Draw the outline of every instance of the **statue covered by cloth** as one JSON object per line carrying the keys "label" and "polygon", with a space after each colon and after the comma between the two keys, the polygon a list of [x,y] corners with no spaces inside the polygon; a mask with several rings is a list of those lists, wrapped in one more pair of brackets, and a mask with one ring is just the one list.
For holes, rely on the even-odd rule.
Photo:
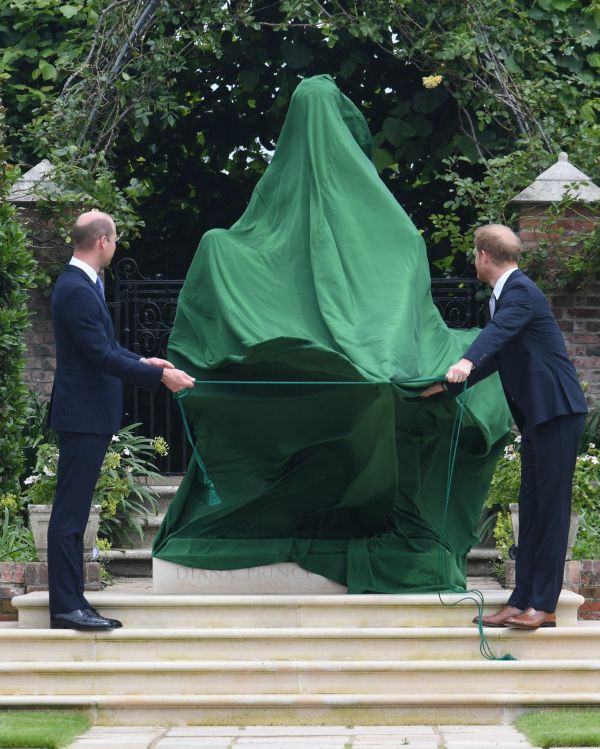
{"label": "statue covered by cloth", "polygon": [[[194,459],[155,539],[153,555],[162,559],[196,568],[236,569],[289,561],[347,586],[350,593],[426,592],[465,586],[466,555],[477,539],[477,526],[490,479],[512,421],[496,374],[461,395],[465,407],[446,519],[445,508],[450,442],[458,400],[449,395],[421,401],[416,397],[426,381],[440,380],[478,332],[448,329],[433,302],[424,239],[380,179],[371,160],[371,138],[365,118],[327,75],[305,79],[295,90],[273,159],[256,187],[245,213],[229,230],[213,229],[203,236],[182,290],[169,347],[169,360],[198,379],[195,388],[181,401],[195,434],[196,445],[222,503],[208,504],[206,483]],[[217,384],[218,379],[241,384]]]}

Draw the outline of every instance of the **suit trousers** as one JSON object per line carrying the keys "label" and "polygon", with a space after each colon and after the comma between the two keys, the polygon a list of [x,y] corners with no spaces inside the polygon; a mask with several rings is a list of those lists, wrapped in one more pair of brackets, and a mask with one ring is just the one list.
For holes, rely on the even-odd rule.
{"label": "suit trousers", "polygon": [[532,607],[540,611],[555,612],[562,586],[570,520],[572,483],[579,443],[585,420],[585,414],[571,414],[556,417],[529,430],[525,429],[522,436],[521,451],[521,484],[519,496],[519,535],[516,562],[516,584],[508,604],[521,609]]}
{"label": "suit trousers", "polygon": [[48,529],[48,566],[49,604],[51,616],[85,608],[89,605],[84,596],[83,537],[90,511],[94,491],[102,463],[112,436],[66,432],[59,431],[58,435],[59,445],[59,455],[57,473],[57,487]]}

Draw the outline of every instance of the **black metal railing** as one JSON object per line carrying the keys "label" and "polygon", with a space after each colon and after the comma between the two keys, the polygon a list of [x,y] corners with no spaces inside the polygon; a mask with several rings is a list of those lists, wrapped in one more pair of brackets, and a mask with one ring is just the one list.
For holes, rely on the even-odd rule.
{"label": "black metal railing", "polygon": [[[143,275],[134,260],[127,258],[120,261],[116,267],[113,281],[109,286],[110,307],[112,312],[118,339],[123,346],[143,356],[166,358],[168,339],[174,322],[178,296],[184,282],[180,279],[166,279],[159,274],[149,278]],[[141,422],[143,433],[148,436],[163,435],[169,444],[170,451],[168,456],[157,461],[162,473],[185,473],[190,455],[177,405],[165,387],[155,396],[131,385],[125,385],[124,392],[125,424]],[[484,325],[486,303],[478,280],[469,278],[432,278],[432,298],[449,327],[465,329]]]}

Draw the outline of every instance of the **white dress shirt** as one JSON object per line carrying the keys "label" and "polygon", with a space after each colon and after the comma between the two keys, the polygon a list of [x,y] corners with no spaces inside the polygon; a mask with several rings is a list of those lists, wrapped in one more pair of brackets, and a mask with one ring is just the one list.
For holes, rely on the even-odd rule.
{"label": "white dress shirt", "polygon": [[98,274],[95,269],[85,262],[74,256],[69,261],[69,265],[73,265],[79,268],[85,272],[95,285],[98,277]]}
{"label": "white dress shirt", "polygon": [[519,268],[515,267],[511,268],[501,275],[497,281],[493,289],[492,294],[489,301],[490,315],[493,318],[496,302],[499,298],[505,284],[510,275]]}

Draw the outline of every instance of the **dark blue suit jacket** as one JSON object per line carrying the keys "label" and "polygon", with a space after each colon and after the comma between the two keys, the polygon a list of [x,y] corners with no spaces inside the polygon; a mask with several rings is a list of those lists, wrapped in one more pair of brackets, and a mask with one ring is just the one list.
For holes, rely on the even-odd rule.
{"label": "dark blue suit jacket", "polygon": [[[508,278],[497,301],[494,315],[463,356],[474,363],[475,368],[467,380],[468,387],[498,370],[508,404],[519,429],[531,428],[558,416],[587,412],[586,401],[574,367],[568,356],[563,337],[546,298],[533,281],[517,269]],[[448,384],[448,389],[456,395],[462,390],[463,385]]]}
{"label": "dark blue suit jacket", "polygon": [[120,346],[116,340],[112,320],[101,293],[84,271],[74,265],[67,265],[54,286],[51,307],[56,346],[56,370],[50,410],[50,427],[57,431],[97,434],[115,434],[120,428],[122,413],[122,380],[152,391],[158,388],[164,370],[139,362],[140,357]]}

